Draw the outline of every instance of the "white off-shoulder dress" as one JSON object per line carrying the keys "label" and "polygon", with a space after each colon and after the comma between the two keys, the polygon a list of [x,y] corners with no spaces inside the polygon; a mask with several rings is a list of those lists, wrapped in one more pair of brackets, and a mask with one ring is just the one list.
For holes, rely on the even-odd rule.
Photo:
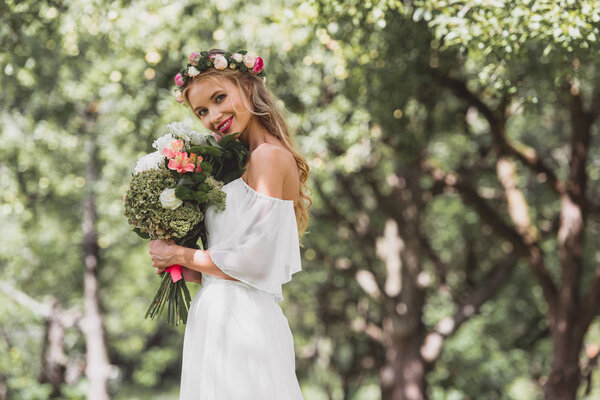
{"label": "white off-shoulder dress", "polygon": [[278,303],[283,300],[282,285],[291,280],[293,274],[301,270],[300,250],[293,201],[274,198],[255,191],[240,177],[222,187],[227,194],[225,211],[216,212],[212,206],[204,213],[208,236],[207,249],[212,260],[221,270],[240,281],[225,280],[203,273],[203,284],[191,302],[184,338],[180,400],[290,400],[303,399],[295,371],[295,358],[293,337],[287,319]]}

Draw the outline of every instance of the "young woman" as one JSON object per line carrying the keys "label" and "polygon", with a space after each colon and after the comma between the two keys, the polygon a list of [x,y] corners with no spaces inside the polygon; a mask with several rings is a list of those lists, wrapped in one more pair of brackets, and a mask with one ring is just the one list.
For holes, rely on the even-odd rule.
{"label": "young woman", "polygon": [[283,299],[281,285],[290,281],[293,274],[301,270],[299,239],[306,230],[311,200],[305,192],[309,168],[305,160],[294,148],[287,125],[265,85],[262,59],[242,53],[228,53],[214,48],[207,52],[193,52],[185,72],[176,76],[177,100],[188,105],[206,128],[220,136],[238,132],[237,139],[249,144],[250,158],[241,177],[224,185],[223,190],[227,193],[226,210],[218,213],[211,208],[204,213],[208,235],[207,250],[198,250],[176,246],[172,240],[154,240],[150,242],[150,256],[159,273],[172,264],[184,265],[184,280],[204,283],[191,302],[184,339],[180,400],[284,400],[303,399],[295,372],[295,358],[293,338],[288,322],[278,303]]}

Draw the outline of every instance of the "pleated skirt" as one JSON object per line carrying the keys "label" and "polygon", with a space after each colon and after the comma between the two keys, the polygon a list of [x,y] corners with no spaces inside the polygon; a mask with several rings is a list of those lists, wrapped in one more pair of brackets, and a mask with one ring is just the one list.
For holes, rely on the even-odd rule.
{"label": "pleated skirt", "polygon": [[191,303],[184,337],[180,395],[181,400],[304,400],[295,373],[295,358],[293,338],[287,318],[273,296],[242,282],[225,280],[204,274],[202,287],[195,295]]}

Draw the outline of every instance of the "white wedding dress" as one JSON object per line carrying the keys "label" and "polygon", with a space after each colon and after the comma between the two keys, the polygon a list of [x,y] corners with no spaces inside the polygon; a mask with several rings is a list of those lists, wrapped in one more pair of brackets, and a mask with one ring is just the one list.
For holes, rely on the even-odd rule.
{"label": "white wedding dress", "polygon": [[222,187],[227,194],[225,211],[216,212],[212,206],[205,212],[205,222],[208,234],[207,249],[213,261],[221,270],[240,281],[224,280],[204,273],[202,286],[191,302],[184,338],[180,400],[292,400],[303,399],[295,372],[295,358],[293,337],[287,319],[278,303],[283,299],[281,285],[291,280],[293,274],[301,270],[299,243],[293,201],[274,198],[255,191],[240,177]]}

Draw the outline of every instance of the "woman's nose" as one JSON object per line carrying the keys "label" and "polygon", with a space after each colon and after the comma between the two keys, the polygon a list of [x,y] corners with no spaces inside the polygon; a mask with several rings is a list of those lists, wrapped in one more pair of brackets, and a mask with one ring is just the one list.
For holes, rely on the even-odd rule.
{"label": "woman's nose", "polygon": [[209,122],[211,126],[211,129],[217,129],[217,126],[216,126],[219,120],[221,113],[217,110],[211,109],[213,110],[209,110]]}

